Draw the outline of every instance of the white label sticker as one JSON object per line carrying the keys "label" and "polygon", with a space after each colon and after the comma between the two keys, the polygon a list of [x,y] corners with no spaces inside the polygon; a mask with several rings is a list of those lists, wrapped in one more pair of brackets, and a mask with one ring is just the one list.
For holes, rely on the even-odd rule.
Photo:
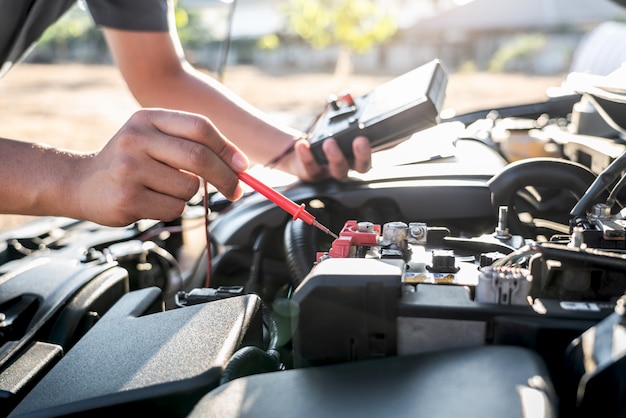
{"label": "white label sticker", "polygon": [[561,301],[560,304],[561,308],[565,310],[578,311],[600,311],[600,307],[596,303],[578,302],[573,301],[567,302],[569,301]]}

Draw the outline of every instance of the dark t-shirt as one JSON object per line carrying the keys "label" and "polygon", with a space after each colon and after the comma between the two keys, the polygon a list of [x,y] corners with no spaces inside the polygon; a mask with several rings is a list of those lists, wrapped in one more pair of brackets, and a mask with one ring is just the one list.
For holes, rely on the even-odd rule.
{"label": "dark t-shirt", "polygon": [[[0,77],[14,64],[23,58],[25,54],[49,26],[50,26],[72,6],[77,0],[0,0]],[[89,10],[97,25],[125,30],[154,31],[168,31],[168,8],[170,4],[170,0],[86,0]]]}
{"label": "dark t-shirt", "polygon": [[168,31],[168,25],[167,17],[168,11],[168,0],[86,0],[87,4],[96,24],[107,27],[125,30],[152,31]]}

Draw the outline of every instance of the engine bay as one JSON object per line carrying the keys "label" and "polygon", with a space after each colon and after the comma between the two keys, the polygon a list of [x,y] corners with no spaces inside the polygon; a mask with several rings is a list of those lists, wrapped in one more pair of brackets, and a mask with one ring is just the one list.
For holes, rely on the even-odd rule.
{"label": "engine bay", "polygon": [[[208,230],[200,199],[189,203],[185,216],[171,223],[147,220],[124,228],[110,228],[69,219],[44,218],[0,234],[0,414],[12,416],[103,416],[121,412],[174,416],[320,416],[306,409],[309,402],[331,404],[346,399],[377,409],[363,398],[382,396],[404,417],[416,406],[395,386],[415,364],[438,364],[459,382],[445,381],[456,391],[445,406],[470,417],[488,410],[495,416],[590,416],[602,409],[610,416],[624,416],[626,373],[623,308],[626,289],[626,228],[623,187],[626,168],[624,95],[582,89],[542,102],[451,117],[383,152],[369,174],[356,174],[344,182],[296,183],[276,187],[288,198],[303,205],[339,236],[335,239],[290,216],[254,191],[234,204],[211,193]],[[522,367],[551,384],[534,385],[530,376],[514,383],[540,394],[544,413],[524,415],[516,407],[518,400],[498,373],[479,384],[482,369],[486,377],[493,368],[518,378]],[[472,412],[467,399],[478,395],[465,385],[481,388],[486,407]],[[435,375],[416,370],[405,390],[422,385],[419,375],[436,385]],[[338,416],[357,416],[368,411],[355,406]],[[277,404],[264,403],[264,396],[284,396]],[[339,375],[355,394],[334,383]],[[611,113],[610,123],[596,114]],[[322,391],[310,382],[318,378]],[[386,166],[382,158],[396,161]]]}

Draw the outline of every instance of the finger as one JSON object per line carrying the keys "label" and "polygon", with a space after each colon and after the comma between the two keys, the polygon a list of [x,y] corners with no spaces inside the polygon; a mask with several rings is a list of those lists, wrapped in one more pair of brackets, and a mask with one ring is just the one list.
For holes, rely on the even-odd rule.
{"label": "finger", "polygon": [[298,140],[295,145],[295,152],[307,176],[300,176],[302,179],[311,180],[327,177],[327,166],[320,166],[315,159],[310,149],[310,144],[305,140]]}
{"label": "finger", "polygon": [[145,187],[158,193],[186,201],[189,201],[198,191],[201,184],[199,177],[192,173],[174,168],[153,160],[150,164],[141,171],[140,183],[145,185]]}
{"label": "finger", "polygon": [[150,112],[145,115],[139,114],[138,118],[145,117],[155,129],[150,139],[150,145],[147,149],[148,156],[169,166],[196,174],[212,184],[229,199],[234,200],[238,199],[243,193],[235,173],[246,169],[248,165],[247,157],[218,131],[209,120],[201,116],[179,112]]}
{"label": "finger", "polygon": [[209,148],[236,173],[247,169],[249,162],[245,154],[234,144],[222,135],[221,133],[209,119],[201,115],[175,111],[167,111],[165,112],[156,112],[148,114],[155,127],[165,134],[170,136],[188,139],[203,145]]}
{"label": "finger", "polygon": [[141,219],[156,219],[168,221],[179,217],[184,211],[188,197],[179,198],[152,190],[134,178],[129,178],[122,182],[120,178],[112,176],[99,177],[99,193],[81,202],[80,206],[87,219],[110,226],[124,226]]}
{"label": "finger", "polygon": [[[193,141],[182,141],[178,138],[168,137],[164,135],[154,139],[154,146],[149,152],[151,157],[170,167],[196,174],[214,186],[229,199],[233,200],[239,197],[241,187],[235,173],[231,167],[209,148]],[[159,172],[165,171],[162,167]]]}
{"label": "finger", "polygon": [[121,224],[126,224],[141,219],[154,219],[166,221],[170,221],[176,219],[182,215],[186,207],[186,203],[188,199],[180,199],[167,194],[163,194],[147,188],[144,188],[135,193],[133,204],[125,207],[132,207],[132,211],[126,214],[127,218]]}
{"label": "finger", "polygon": [[337,143],[334,139],[325,140],[322,146],[328,162],[328,169],[331,176],[337,179],[344,179],[347,175],[348,171],[350,167],[348,162]]}
{"label": "finger", "polygon": [[168,164],[158,160],[149,155],[150,149],[165,146],[162,144],[171,142],[174,147],[181,141],[166,136],[159,132],[147,136],[136,132],[128,133],[123,127],[114,140],[110,142],[94,159],[95,167],[101,167],[95,171],[92,167],[91,172],[98,171],[108,173],[106,177],[111,186],[125,189],[134,188],[147,188],[176,198],[188,200],[197,192],[199,185],[198,176],[190,172],[176,168],[173,163]]}
{"label": "finger", "polygon": [[361,173],[367,172],[371,167],[371,145],[368,139],[364,136],[360,136],[355,138],[352,144],[353,151],[354,157],[353,169]]}

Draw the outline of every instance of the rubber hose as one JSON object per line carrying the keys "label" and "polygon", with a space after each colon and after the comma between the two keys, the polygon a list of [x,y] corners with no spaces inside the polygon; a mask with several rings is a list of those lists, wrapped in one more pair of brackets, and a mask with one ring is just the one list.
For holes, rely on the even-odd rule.
{"label": "rubber hose", "polygon": [[618,157],[606,168],[602,171],[588,189],[584,195],[570,213],[572,216],[583,216],[587,210],[589,210],[594,203],[594,200],[598,198],[607,187],[618,178],[626,167],[626,152]]}
{"label": "rubber hose", "polygon": [[[570,191],[579,199],[583,196],[596,177],[586,166],[575,162],[556,158],[529,158],[509,164],[499,173],[489,180],[488,185],[492,195],[492,203],[496,211],[501,206],[513,207],[517,191],[528,186],[566,189]],[[507,223],[512,231],[525,231],[526,227],[520,222],[515,211],[509,210]]]}
{"label": "rubber hose", "polygon": [[264,322],[268,328],[268,331],[270,336],[270,340],[268,348],[268,351],[275,351],[278,347],[278,341],[280,340],[279,333],[279,327],[277,322],[274,317],[271,309],[266,303],[262,302],[262,313]]}
{"label": "rubber hose", "polygon": [[242,348],[233,354],[226,367],[220,380],[220,384],[224,384],[237,378],[250,375],[275,371],[281,370],[278,352],[272,350],[264,351],[258,347],[250,346]]}
{"label": "rubber hose", "polygon": [[293,287],[296,288],[302,281],[310,271],[315,261],[315,257],[316,249],[315,244],[316,232],[314,228],[299,220],[295,221],[291,220],[286,225],[284,233],[284,240],[286,261],[290,272]]}

